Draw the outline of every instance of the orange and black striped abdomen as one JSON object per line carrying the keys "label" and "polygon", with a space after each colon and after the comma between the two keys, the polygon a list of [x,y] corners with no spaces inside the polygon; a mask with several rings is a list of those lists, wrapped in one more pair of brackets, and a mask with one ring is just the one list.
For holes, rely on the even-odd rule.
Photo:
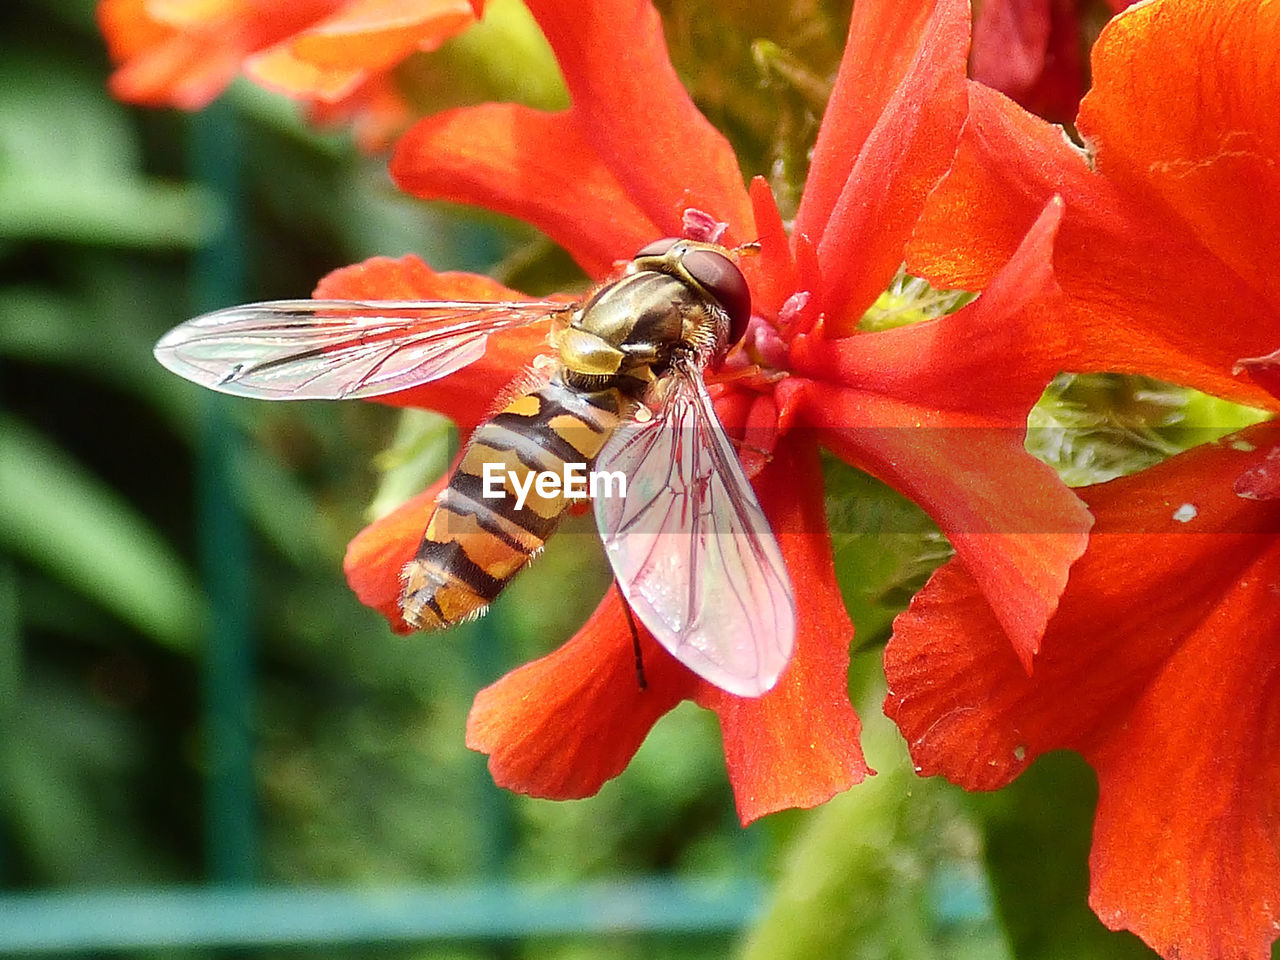
{"label": "orange and black striped abdomen", "polygon": [[[438,498],[418,552],[404,570],[403,610],[406,621],[418,629],[438,629],[481,614],[509,580],[541,549],[572,500],[561,491],[553,496],[538,496],[532,478],[545,471],[563,476],[565,463],[583,464],[588,471],[625,412],[627,402],[619,390],[584,391],[568,388],[557,378],[513,400],[477,430],[447,487]],[[490,483],[490,490],[502,489],[504,497],[485,497],[485,463],[491,476],[502,476],[502,483]],[[524,504],[517,509],[517,487],[528,491]]]}

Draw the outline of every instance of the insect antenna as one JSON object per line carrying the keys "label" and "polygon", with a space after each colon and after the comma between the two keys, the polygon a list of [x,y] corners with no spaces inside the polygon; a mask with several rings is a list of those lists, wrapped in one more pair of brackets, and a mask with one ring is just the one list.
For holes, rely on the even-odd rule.
{"label": "insect antenna", "polygon": [[642,652],[637,628],[631,608],[621,590],[620,586],[615,578],[614,585],[617,591],[623,607],[629,626],[633,642],[636,674],[639,687],[642,691],[648,688],[644,670]]}

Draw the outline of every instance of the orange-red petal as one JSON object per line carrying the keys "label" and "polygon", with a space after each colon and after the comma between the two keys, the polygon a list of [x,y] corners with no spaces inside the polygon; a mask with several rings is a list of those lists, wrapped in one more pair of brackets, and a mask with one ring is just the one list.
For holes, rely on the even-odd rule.
{"label": "orange-red petal", "polygon": [[242,14],[245,10],[243,0],[143,0],[148,15],[159,22],[178,28],[197,27],[217,20]]}
{"label": "orange-red petal", "polygon": [[369,72],[361,68],[322,67],[297,55],[292,41],[286,41],[244,58],[243,67],[245,74],[257,83],[283,94],[300,99],[313,98],[323,103],[333,103],[351,95],[369,77]]}
{"label": "orange-red petal", "polygon": [[1057,327],[1063,297],[1049,268],[1060,205],[1050,203],[1016,252],[978,300],[954,314],[930,321],[825,343],[819,335],[797,337],[791,350],[795,370],[815,379],[803,395],[802,418],[836,454],[890,484],[920,504],[936,521],[980,584],[1028,669],[1067,580],[1068,569],[1083,550],[1090,521],[1087,510],[1047,466],[1025,451],[1026,416],[1057,369],[1063,334]]}
{"label": "orange-red petal", "polygon": [[929,2],[895,2],[891,0],[873,0],[857,4],[853,10],[843,55],[814,148],[813,157],[795,222],[795,234],[809,236],[814,244],[820,240],[828,219],[866,141],[877,124],[906,73],[916,64],[918,48],[938,4]]}
{"label": "orange-red petal", "polygon": [[621,184],[627,196],[658,228],[654,236],[680,236],[683,227],[682,214],[686,207],[695,207],[731,225],[724,242],[731,244],[755,239],[747,194],[732,146],[695,107],[669,60],[659,15],[648,0],[593,0],[589,3],[566,3],[561,0],[530,0],[529,6],[557,56],[572,102],[572,111],[584,141]]}
{"label": "orange-red petal", "polygon": [[1268,106],[1280,84],[1275,58],[1280,26],[1276,12],[1254,0],[1147,4],[1126,10],[1106,29],[1095,48],[1096,83],[1081,110],[1080,125],[1097,154],[1096,174],[1056,128],[1031,117],[1009,101],[975,84],[970,93],[970,115],[954,167],[931,198],[908,252],[911,266],[940,285],[982,288],[1050,194],[1061,194],[1068,206],[1054,259],[1058,280],[1078,308],[1078,337],[1063,362],[1069,369],[1141,372],[1254,404],[1275,406],[1272,398],[1229,372],[1236,358],[1269,353],[1280,340],[1280,275],[1270,254],[1280,234],[1280,177],[1265,160],[1280,148],[1276,115]]}
{"label": "orange-red petal", "polygon": [[[969,35],[968,0],[938,0],[924,23],[911,14],[919,5],[883,0],[856,7],[848,46],[798,214],[796,233],[817,242],[818,277],[802,276],[800,286],[814,293],[825,313],[828,335],[838,337],[852,333],[864,312],[888,284],[904,258],[904,247],[928,194],[951,162],[966,112],[965,74]],[[864,80],[889,57],[886,74],[902,76],[894,88],[879,79],[863,88]],[[900,48],[915,54],[905,67],[892,59]],[[865,100],[868,91],[884,100]]]}
{"label": "orange-red petal", "polygon": [[475,22],[476,12],[470,0],[274,0],[100,0],[98,16],[112,56],[120,66],[112,78],[112,91],[123,99],[155,105],[169,104],[191,109],[202,107],[219,94],[241,69],[259,82],[297,98],[333,104],[353,93],[362,84],[418,50],[430,50]]}
{"label": "orange-red petal", "polygon": [[590,275],[606,276],[615,260],[626,259],[663,232],[631,202],[622,184],[602,162],[570,113],[548,113],[513,104],[489,104],[441,113],[418,122],[398,141],[391,162],[391,174],[400,187],[420,197],[472,203],[519,218],[536,226],[567,249]]}
{"label": "orange-red petal", "polygon": [[337,0],[303,0],[250,4],[243,1],[150,4],[144,0],[101,0],[98,9],[99,22],[114,61],[119,65],[110,82],[112,93],[124,100],[151,105],[170,105],[196,110],[214,99],[236,75],[245,57],[309,26],[334,8]]}
{"label": "orange-red petal", "polygon": [[296,55],[321,67],[386,69],[417,50],[431,50],[476,21],[476,15],[470,0],[347,0],[336,13],[297,35],[293,42]]}
{"label": "orange-red petal", "polygon": [[1152,205],[1170,208],[1208,252],[1235,274],[1235,286],[1280,309],[1280,276],[1274,253],[1280,246],[1280,114],[1274,107],[1280,96],[1280,7],[1260,0],[1185,0],[1134,6],[1111,21],[1100,36],[1093,60],[1095,85],[1081,105],[1078,127],[1095,149],[1098,172],[1126,192]]}
{"label": "orange-red petal", "polygon": [[797,373],[919,408],[926,421],[934,410],[966,414],[973,422],[1021,428],[1048,381],[1059,371],[1060,356],[1067,346],[1071,331],[1061,323],[1065,299],[1054,277],[1052,258],[1062,215],[1062,202],[1051,198],[1008,262],[988,283],[981,297],[955,313],[923,322],[827,341],[819,330],[812,336],[798,336],[792,349],[792,368]]}
{"label": "orange-red petal", "polygon": [[617,591],[611,589],[590,619],[577,634],[553,653],[516,669],[477,695],[467,723],[467,747],[490,755],[489,768],[498,786],[539,797],[569,799],[594,795],[606,781],[620,774],[658,719],[691,693],[698,679],[641,631],[646,688],[639,686],[630,631]]}
{"label": "orange-red petal", "polygon": [[756,478],[757,492],[787,561],[799,617],[794,657],[775,688],[758,699],[736,697],[702,683],[696,701],[718,713],[739,816],[744,824],[783,808],[817,806],[871,774],[859,745],[860,722],[848,698],[849,645],[854,634],[837,585],[826,525],[821,464],[814,446],[786,443],[775,450],[773,461]]}
{"label": "orange-red petal", "polygon": [[790,243],[784,224],[767,181],[761,177],[754,177],[749,187],[760,250],[758,256],[745,256],[738,262],[752,289],[752,304],[754,312],[765,317],[776,318],[784,302],[798,290],[797,270],[791,254]]}
{"label": "orange-red petal", "polygon": [[147,0],[101,0],[97,9],[98,20],[112,59],[118,65],[108,83],[113,95],[128,102],[154,106],[173,105],[188,109],[199,109],[213,100],[236,75],[243,51],[236,45],[227,46],[210,44],[200,35],[186,35],[149,15]]}
{"label": "orange-red petal", "polygon": [[332,103],[350,94],[358,85],[379,72],[387,70],[418,50],[431,50],[476,22],[470,0],[356,0],[344,4],[336,13],[245,60],[245,74],[264,85],[294,97]]}
{"label": "orange-red petal", "polygon": [[1099,522],[1088,551],[1077,564],[1031,677],[1023,671],[973,577],[956,561],[941,569],[897,621],[885,660],[890,689],[885,711],[899,724],[922,773],[943,775],[973,790],[1004,785],[1041,753],[1067,746],[1082,752],[1098,772],[1100,793],[1092,859],[1092,905],[1106,924],[1134,930],[1166,957],[1265,958],[1276,929],[1275,899],[1280,895],[1280,829],[1274,799],[1280,789],[1280,768],[1272,760],[1280,740],[1280,660],[1274,647],[1280,616],[1271,587],[1280,577],[1280,503],[1244,500],[1233,492],[1233,479],[1268,456],[1278,437],[1266,424],[1234,441],[1200,448],[1139,474],[1086,491]]}
{"label": "orange-red petal", "polygon": [[121,63],[163,42],[172,34],[172,27],[149,14],[147,0],[99,0],[96,11],[99,27],[107,44],[109,53],[113,62]]}
{"label": "orange-red petal", "polygon": [[1056,608],[1071,566],[1083,551],[1091,519],[1083,504],[1061,482],[1051,468],[1025,452],[1023,431],[970,425],[936,417],[932,426],[921,424],[918,410],[816,383],[809,392],[805,420],[820,431],[821,442],[839,457],[883,480],[913,500],[935,520],[992,603],[1016,653],[1029,669],[1046,625]]}

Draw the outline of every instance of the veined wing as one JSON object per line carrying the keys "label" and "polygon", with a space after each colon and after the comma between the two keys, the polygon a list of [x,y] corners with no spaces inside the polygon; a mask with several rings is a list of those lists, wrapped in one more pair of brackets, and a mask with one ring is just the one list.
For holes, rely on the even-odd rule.
{"label": "veined wing", "polygon": [[182,323],[159,340],[154,354],[162,365],[188,380],[221,392],[261,399],[338,399],[375,397],[439,379],[481,358],[489,333],[530,324],[574,309],[574,304],[551,300],[506,302],[289,300],[248,304],[215,311]]}
{"label": "veined wing", "polygon": [[611,565],[628,603],[661,644],[698,675],[727,691],[742,696],[759,696],[773,687],[793,653],[796,620],[793,593],[781,551],[734,451],[717,418],[698,370],[688,361],[678,364],[658,418],[627,423],[617,430],[596,460],[595,471],[622,471],[627,477],[626,497],[596,497],[595,516]]}

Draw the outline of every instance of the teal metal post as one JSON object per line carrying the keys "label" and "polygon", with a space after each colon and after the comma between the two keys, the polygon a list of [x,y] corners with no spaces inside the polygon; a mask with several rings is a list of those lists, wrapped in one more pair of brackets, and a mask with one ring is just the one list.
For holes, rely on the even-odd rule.
{"label": "teal metal post", "polygon": [[21,623],[16,569],[8,556],[0,553],[0,885],[7,879],[10,850],[10,831],[8,826],[12,821],[13,811],[12,807],[14,766],[9,745],[17,734],[17,714],[20,709],[22,649]]}
{"label": "teal metal post", "polygon": [[[210,881],[231,884],[249,884],[257,874],[257,818],[253,752],[254,679],[253,672],[251,561],[247,522],[238,504],[236,467],[240,437],[225,408],[226,398],[209,393],[203,406],[198,467],[198,530],[204,579],[210,596],[212,616],[204,654],[203,703],[205,775],[204,812],[206,871]],[[241,301],[244,297],[245,257],[241,194],[239,130],[233,110],[224,99],[193,117],[191,172],[215,200],[220,217],[219,226],[195,257],[194,311],[202,312]]]}

